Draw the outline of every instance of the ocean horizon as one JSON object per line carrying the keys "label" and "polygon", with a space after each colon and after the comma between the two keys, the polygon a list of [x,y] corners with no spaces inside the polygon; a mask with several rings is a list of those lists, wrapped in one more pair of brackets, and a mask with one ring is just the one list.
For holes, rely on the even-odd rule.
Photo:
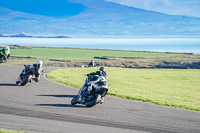
{"label": "ocean horizon", "polygon": [[79,48],[98,49],[119,50],[126,50],[141,51],[162,52],[172,52],[185,53],[189,53],[200,54],[200,38],[23,38],[15,37],[17,38],[11,37],[1,37],[0,40],[0,45],[12,45],[27,46],[31,46],[52,47],[62,47]]}

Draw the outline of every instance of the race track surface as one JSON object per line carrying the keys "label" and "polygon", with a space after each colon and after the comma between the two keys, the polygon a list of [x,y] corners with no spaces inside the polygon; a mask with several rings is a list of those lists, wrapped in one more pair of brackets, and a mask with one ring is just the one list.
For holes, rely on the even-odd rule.
{"label": "race track surface", "polygon": [[[178,109],[134,101],[126,100],[113,97],[107,96],[103,104],[89,108],[79,104],[72,106],[70,103],[72,97],[78,93],[78,89],[69,87],[49,81],[42,75],[40,83],[30,82],[25,86],[19,86],[15,84],[17,78],[24,66],[10,66],[0,65],[0,128],[10,129],[24,131],[30,133],[82,133],[101,133],[105,132],[114,133],[144,133],[148,132],[161,133],[200,133],[200,113],[192,111]],[[54,70],[60,68],[44,68],[44,73]]]}

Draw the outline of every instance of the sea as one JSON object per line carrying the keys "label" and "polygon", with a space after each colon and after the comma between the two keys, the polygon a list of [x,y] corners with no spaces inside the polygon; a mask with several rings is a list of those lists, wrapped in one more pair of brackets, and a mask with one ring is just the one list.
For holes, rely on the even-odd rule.
{"label": "sea", "polygon": [[162,52],[172,52],[185,53],[189,53],[200,54],[200,38],[23,38],[15,37],[17,38],[11,37],[0,37],[0,45],[11,45],[28,46],[32,46],[53,47],[61,47],[80,48],[99,49],[120,50],[126,50],[141,51]]}

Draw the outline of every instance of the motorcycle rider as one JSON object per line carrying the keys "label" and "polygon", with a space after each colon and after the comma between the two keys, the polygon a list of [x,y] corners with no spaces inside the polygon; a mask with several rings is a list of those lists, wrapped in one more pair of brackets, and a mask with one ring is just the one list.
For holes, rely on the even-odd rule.
{"label": "motorcycle rider", "polygon": [[88,64],[88,67],[95,67],[96,65],[94,62],[94,60],[90,60],[92,61]]}
{"label": "motorcycle rider", "polygon": [[18,78],[17,82],[21,82],[22,76],[27,73],[30,69],[33,69],[35,72],[35,78],[32,78],[36,81],[34,82],[39,82],[40,77],[41,73],[42,71],[43,73],[43,67],[42,69],[43,62],[39,60],[38,60],[36,64],[32,64],[24,65],[25,66],[25,70],[24,68],[20,74],[19,78]]}
{"label": "motorcycle rider", "polygon": [[[90,86],[92,84],[93,91],[98,92],[102,91],[104,88],[108,88],[108,77],[107,72],[106,72],[104,67],[102,67],[99,69],[100,70],[89,74],[87,74],[87,76],[92,75],[98,75],[98,77],[96,76],[93,77],[95,78],[91,81],[87,83],[87,86]],[[88,87],[85,87],[81,93],[82,93],[81,96],[84,100],[84,96],[87,92],[88,94]],[[103,103],[103,101],[104,97],[103,96],[101,103]]]}
{"label": "motorcycle rider", "polygon": [[10,56],[10,48],[8,47],[6,47],[4,48],[1,50],[0,49],[0,54],[3,55],[3,59],[5,60],[5,63]]}

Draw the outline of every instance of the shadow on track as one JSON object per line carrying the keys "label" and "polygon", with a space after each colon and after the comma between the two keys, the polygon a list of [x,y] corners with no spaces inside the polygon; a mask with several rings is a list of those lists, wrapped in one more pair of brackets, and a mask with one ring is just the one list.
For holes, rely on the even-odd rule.
{"label": "shadow on track", "polygon": [[7,83],[0,83],[0,86],[20,86],[16,84],[11,83],[13,84]]}
{"label": "shadow on track", "polygon": [[[46,106],[59,107],[67,107],[80,108],[86,108],[86,106],[77,105],[65,104],[34,104],[37,106]],[[54,97],[63,98],[67,98],[65,97],[71,98],[77,95],[36,95],[39,96],[45,96]]]}
{"label": "shadow on track", "polygon": [[79,108],[88,108],[85,106],[78,105],[64,104],[34,104],[37,106],[47,106],[60,107],[66,107]]}
{"label": "shadow on track", "polygon": [[65,97],[73,97],[77,95],[36,95],[39,96],[43,96],[56,97],[62,97],[60,98]]}

